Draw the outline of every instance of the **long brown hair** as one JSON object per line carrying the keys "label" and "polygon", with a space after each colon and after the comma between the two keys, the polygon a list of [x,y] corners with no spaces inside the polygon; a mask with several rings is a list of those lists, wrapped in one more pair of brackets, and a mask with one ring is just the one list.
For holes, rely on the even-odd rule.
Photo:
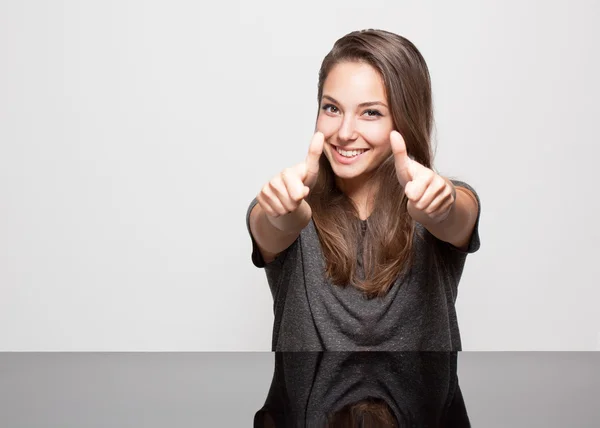
{"label": "long brown hair", "polygon": [[[335,176],[328,160],[323,154],[320,159],[320,171],[315,186],[307,198],[326,261],[326,273],[333,283],[340,286],[352,285],[363,291],[367,297],[385,295],[403,269],[408,269],[413,262],[412,243],[416,225],[407,212],[407,199],[396,175],[393,154],[386,158],[370,177],[375,191],[373,195],[373,211],[368,219],[363,242],[363,254],[364,280],[356,274],[359,241],[362,231],[357,208],[353,201],[341,192],[335,183]],[[430,75],[424,59],[413,43],[401,36],[387,31],[370,29],[352,32],[336,41],[332,49],[325,57],[320,68],[318,80],[318,103],[320,107],[324,83],[333,66],[342,62],[361,62],[371,65],[382,77],[394,127],[405,139],[408,155],[425,167],[432,168],[432,154],[430,140],[434,122]]]}
{"label": "long brown hair", "polygon": [[339,428],[398,428],[399,424],[392,410],[384,400],[378,398],[370,397],[355,403],[349,404],[329,416],[327,421],[326,428]]}

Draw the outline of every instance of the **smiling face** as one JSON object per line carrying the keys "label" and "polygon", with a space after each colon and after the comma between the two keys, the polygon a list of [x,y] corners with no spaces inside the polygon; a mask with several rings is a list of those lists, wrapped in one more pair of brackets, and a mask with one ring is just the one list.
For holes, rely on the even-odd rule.
{"label": "smiling face", "polygon": [[[324,82],[316,130],[322,132],[325,137],[324,153],[329,161],[341,188],[357,189],[383,161],[391,154],[390,133],[393,129],[393,123],[387,100],[383,81],[379,73],[370,65],[357,62],[342,62],[333,67]],[[346,151],[340,155],[338,149]]]}

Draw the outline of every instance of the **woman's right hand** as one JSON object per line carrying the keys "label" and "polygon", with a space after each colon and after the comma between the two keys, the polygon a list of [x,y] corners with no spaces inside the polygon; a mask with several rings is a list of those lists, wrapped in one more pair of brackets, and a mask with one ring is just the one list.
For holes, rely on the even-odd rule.
{"label": "woman's right hand", "polygon": [[[313,136],[309,147],[309,151],[305,161],[292,167],[285,169],[274,177],[266,184],[263,187],[257,197],[258,202],[265,213],[274,226],[282,230],[280,226],[284,225],[283,218],[292,213],[296,212],[315,184],[318,175],[319,167],[319,160],[323,151],[324,139],[324,135],[320,132],[316,132]],[[279,221],[272,221],[281,217]]]}

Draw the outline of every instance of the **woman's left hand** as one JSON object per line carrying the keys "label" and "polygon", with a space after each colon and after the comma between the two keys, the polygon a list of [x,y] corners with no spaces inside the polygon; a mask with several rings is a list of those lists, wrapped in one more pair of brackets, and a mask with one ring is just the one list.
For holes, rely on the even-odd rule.
{"label": "woman's left hand", "polygon": [[404,139],[398,131],[391,131],[390,138],[392,150],[394,155],[397,177],[409,201],[407,207],[409,215],[416,221],[424,225],[436,224],[446,220],[456,200],[456,190],[452,182],[412,159],[408,156]]}

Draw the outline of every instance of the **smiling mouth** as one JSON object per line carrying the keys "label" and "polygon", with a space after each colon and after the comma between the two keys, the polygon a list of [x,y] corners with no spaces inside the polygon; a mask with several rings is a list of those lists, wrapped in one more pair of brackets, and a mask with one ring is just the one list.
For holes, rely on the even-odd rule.
{"label": "smiling mouth", "polygon": [[352,149],[343,149],[337,146],[333,145],[332,146],[337,153],[342,156],[348,158],[353,158],[363,154],[369,150],[368,148]]}

